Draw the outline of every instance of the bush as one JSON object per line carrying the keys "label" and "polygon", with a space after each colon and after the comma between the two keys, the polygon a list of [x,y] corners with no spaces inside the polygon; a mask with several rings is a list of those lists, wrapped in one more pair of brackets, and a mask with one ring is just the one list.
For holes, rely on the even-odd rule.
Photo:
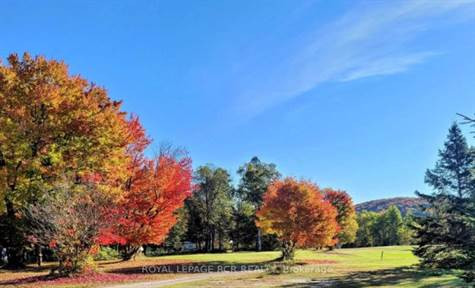
{"label": "bush", "polygon": [[116,249],[106,246],[102,246],[97,253],[97,254],[94,255],[94,260],[98,261],[105,260],[110,260],[119,259],[119,254]]}
{"label": "bush", "polygon": [[92,273],[97,272],[97,269],[98,267],[92,255],[87,255],[84,260],[79,265],[79,271],[82,273]]}
{"label": "bush", "polygon": [[145,245],[144,255],[148,257],[152,257],[165,255],[170,254],[169,251],[162,246],[152,245],[147,245],[146,247]]}

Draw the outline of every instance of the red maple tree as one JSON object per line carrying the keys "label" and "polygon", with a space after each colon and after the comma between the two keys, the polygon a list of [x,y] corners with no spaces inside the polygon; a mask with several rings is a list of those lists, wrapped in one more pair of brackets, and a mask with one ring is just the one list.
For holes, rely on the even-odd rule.
{"label": "red maple tree", "polygon": [[319,187],[312,183],[307,181],[298,181],[292,178],[287,178],[283,180],[278,180],[274,182],[269,186],[264,198],[263,204],[257,213],[257,226],[261,228],[264,233],[271,234],[276,234],[282,244],[283,260],[292,259],[296,247],[320,247],[333,245],[335,236],[339,228],[336,220],[337,212],[334,206],[324,199]]}
{"label": "red maple tree", "polygon": [[329,188],[323,189],[324,199],[331,203],[337,210],[337,215],[336,219],[340,228],[339,232],[335,239],[339,244],[352,243],[356,238],[356,233],[358,228],[358,224],[356,220],[356,216],[355,207],[353,203],[352,199],[349,194],[344,191],[340,190],[336,190]]}
{"label": "red maple tree", "polygon": [[111,213],[115,215],[116,223],[109,228],[104,230],[100,239],[100,244],[110,244],[117,243],[123,245],[122,257],[126,260],[130,259],[143,244],[159,244],[163,242],[169,231],[176,222],[175,211],[183,205],[186,198],[191,195],[192,187],[192,171],[191,158],[183,151],[169,147],[162,147],[159,155],[152,159],[145,157],[144,152],[151,140],[146,136],[145,131],[137,117],[132,117],[129,122],[129,133],[130,145],[126,148],[130,159],[128,168],[129,176],[123,188],[123,194],[116,207]]}

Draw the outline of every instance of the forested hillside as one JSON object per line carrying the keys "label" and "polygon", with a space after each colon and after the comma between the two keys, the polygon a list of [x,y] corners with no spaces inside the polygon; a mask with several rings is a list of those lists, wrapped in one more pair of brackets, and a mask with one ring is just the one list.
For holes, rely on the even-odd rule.
{"label": "forested hillside", "polygon": [[368,211],[379,212],[387,209],[389,206],[394,205],[399,208],[399,209],[404,216],[409,209],[415,211],[420,210],[420,205],[427,203],[423,199],[416,197],[396,197],[394,198],[378,199],[357,204],[355,207],[357,212],[360,212],[366,210]]}

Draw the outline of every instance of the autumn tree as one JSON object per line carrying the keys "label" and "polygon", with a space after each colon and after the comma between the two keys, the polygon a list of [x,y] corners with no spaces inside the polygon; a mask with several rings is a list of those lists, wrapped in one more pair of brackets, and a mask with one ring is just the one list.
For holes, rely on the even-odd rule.
{"label": "autumn tree", "polygon": [[25,236],[19,229],[23,224],[19,210],[30,204],[34,204],[46,193],[53,190],[56,181],[64,175],[72,174],[79,178],[89,174],[101,175],[100,189],[107,193],[120,193],[120,183],[125,179],[127,156],[124,152],[128,143],[125,138],[127,127],[126,114],[120,111],[120,102],[112,101],[103,88],[97,86],[78,76],[70,75],[67,67],[64,63],[39,57],[34,58],[27,54],[20,58],[15,53],[8,57],[8,64],[0,64],[0,217],[3,223],[7,223],[0,245],[7,247],[10,268],[21,266]]}
{"label": "autumn tree", "polygon": [[281,242],[282,246],[282,257],[285,261],[293,259],[294,253],[296,247],[317,247],[332,246],[334,243],[334,238],[339,229],[336,219],[337,215],[337,210],[332,204],[324,199],[323,195],[318,186],[307,181],[298,181],[292,178],[285,178],[287,179],[274,181],[268,188],[264,196],[263,204],[257,213],[257,225],[265,233],[275,233]]}
{"label": "autumn tree", "polygon": [[115,201],[111,200],[109,195],[100,192],[94,183],[76,183],[66,178],[63,183],[58,183],[52,192],[47,194],[43,199],[22,209],[23,216],[28,224],[28,229],[25,233],[30,242],[49,248],[54,252],[59,261],[59,267],[54,269],[61,275],[68,275],[72,273],[81,272],[88,268],[86,264],[91,251],[95,248],[102,229],[109,227],[111,222],[116,220],[110,212],[114,205]]}
{"label": "autumn tree", "polygon": [[176,210],[183,206],[184,200],[191,195],[191,186],[192,174],[191,159],[182,151],[176,149],[164,148],[155,159],[142,159],[140,168],[134,170],[134,174],[129,180],[118,210],[120,217],[112,235],[105,233],[102,238],[102,243],[110,244],[116,242],[124,244],[122,254],[125,261],[132,258],[143,244],[161,244],[165,239],[169,231],[176,222]]}
{"label": "autumn tree", "polygon": [[336,208],[337,212],[337,221],[340,228],[339,232],[336,239],[338,242],[338,244],[342,244],[353,243],[356,238],[356,233],[358,228],[358,224],[356,221],[356,214],[354,205],[352,200],[350,196],[345,191],[335,190],[328,188],[323,191],[324,195],[324,199],[332,204]]}

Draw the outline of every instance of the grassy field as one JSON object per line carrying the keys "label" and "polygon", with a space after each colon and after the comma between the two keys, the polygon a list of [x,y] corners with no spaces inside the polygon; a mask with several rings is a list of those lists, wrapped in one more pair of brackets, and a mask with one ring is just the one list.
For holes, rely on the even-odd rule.
{"label": "grassy field", "polygon": [[[278,274],[269,271],[236,276],[210,278],[206,280],[193,283],[178,284],[170,287],[291,287],[299,288],[306,287],[464,287],[464,283],[451,273],[444,274],[436,271],[419,271],[415,266],[418,262],[417,258],[411,253],[411,246],[394,246],[392,247],[385,247],[345,249],[330,251],[321,251],[301,250],[296,253],[296,266],[288,271]],[[191,258],[200,259],[217,262],[221,261],[236,264],[265,262],[278,257],[280,253],[274,252],[254,253],[241,253],[208,255],[193,255]],[[168,259],[190,259],[191,256],[173,256]]]}
{"label": "grassy field", "polygon": [[[104,261],[99,263],[99,270],[107,275],[127,275],[122,278],[107,278],[86,284],[45,283],[45,287],[85,287],[101,287],[110,282],[144,281],[166,279],[179,279],[183,277],[190,277],[190,273],[184,273],[183,267],[206,267],[203,271],[194,270],[191,272],[213,272],[236,270],[236,271],[260,268],[260,270],[235,273],[208,273],[209,277],[197,281],[171,285],[170,287],[284,287],[292,288],[315,287],[464,287],[463,282],[457,279],[453,273],[435,273],[435,271],[420,271],[414,266],[419,261],[412,255],[410,246],[395,246],[391,247],[360,248],[356,249],[343,249],[328,251],[298,250],[296,254],[295,266],[283,266],[274,261],[280,256],[280,252],[244,252],[232,253],[180,255],[156,257],[141,257],[134,261],[127,262],[113,261]],[[39,270],[32,268],[28,271],[13,273],[0,269],[0,280],[9,280],[21,277],[31,277],[47,273],[46,268]],[[0,287],[19,287],[8,282],[0,282]],[[39,287],[38,283],[25,283],[21,286]]]}

